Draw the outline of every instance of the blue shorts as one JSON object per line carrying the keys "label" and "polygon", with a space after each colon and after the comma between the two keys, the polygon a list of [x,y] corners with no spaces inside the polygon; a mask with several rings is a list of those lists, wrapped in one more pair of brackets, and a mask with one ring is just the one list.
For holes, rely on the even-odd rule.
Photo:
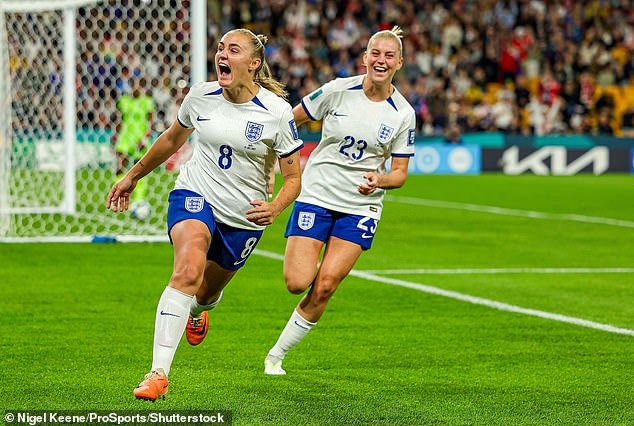
{"label": "blue shorts", "polygon": [[189,219],[196,219],[206,224],[212,237],[211,246],[207,254],[207,259],[215,262],[223,268],[230,270],[237,270],[242,267],[262,236],[263,230],[248,230],[236,228],[217,222],[214,217],[212,207],[201,195],[189,190],[178,189],[170,192],[168,214],[168,235],[175,224],[181,221]]}
{"label": "blue shorts", "polygon": [[286,228],[285,237],[292,236],[304,236],[319,240],[325,243],[330,236],[359,244],[364,251],[370,248],[378,225],[378,220],[362,216],[343,213],[323,208],[309,203],[295,202],[293,209]]}

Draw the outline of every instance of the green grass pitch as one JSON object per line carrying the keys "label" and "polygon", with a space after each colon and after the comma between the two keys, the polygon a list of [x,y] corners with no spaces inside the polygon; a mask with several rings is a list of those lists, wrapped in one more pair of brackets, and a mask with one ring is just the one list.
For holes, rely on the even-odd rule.
{"label": "green grass pitch", "polygon": [[[375,280],[353,275],[345,279],[316,328],[285,358],[286,377],[265,377],[262,372],[263,358],[280,333],[299,297],[286,292],[282,276],[282,262],[262,254],[283,254],[285,242],[283,235],[288,210],[266,231],[258,250],[227,288],[222,302],[212,314],[209,336],[199,347],[190,347],[183,338],[174,360],[167,399],[154,404],[133,399],[132,391],[150,367],[155,306],[172,270],[172,248],[166,244],[0,244],[0,410],[163,410],[210,409],[231,410],[235,425],[428,425],[634,425],[634,336],[491,307],[382,282],[391,280],[436,288],[521,308],[609,325],[622,330],[634,330],[634,175],[554,177],[485,175],[471,177],[411,176],[403,189],[390,192],[372,249],[363,254],[355,269],[371,273]],[[458,269],[497,269],[496,273],[451,273]],[[567,268],[588,268],[574,274]],[[542,268],[564,268],[550,273]],[[430,273],[444,268],[448,273]]]}

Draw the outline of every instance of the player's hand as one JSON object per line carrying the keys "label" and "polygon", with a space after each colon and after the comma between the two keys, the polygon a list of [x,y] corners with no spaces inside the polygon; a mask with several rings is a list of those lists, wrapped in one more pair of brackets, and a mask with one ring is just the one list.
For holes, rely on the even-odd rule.
{"label": "player's hand", "polygon": [[127,176],[123,178],[112,187],[108,195],[106,208],[108,209],[112,208],[113,212],[121,212],[126,210],[129,208],[130,200],[130,196],[136,185],[136,182],[132,182]]}
{"label": "player's hand", "polygon": [[367,172],[363,177],[367,181],[357,186],[357,188],[359,193],[365,195],[369,195],[373,193],[379,186],[379,177],[376,173],[372,172]]}
{"label": "player's hand", "polygon": [[280,213],[273,204],[262,200],[256,200],[249,203],[254,207],[246,212],[247,220],[254,223],[258,225],[265,226],[271,224],[274,220]]}

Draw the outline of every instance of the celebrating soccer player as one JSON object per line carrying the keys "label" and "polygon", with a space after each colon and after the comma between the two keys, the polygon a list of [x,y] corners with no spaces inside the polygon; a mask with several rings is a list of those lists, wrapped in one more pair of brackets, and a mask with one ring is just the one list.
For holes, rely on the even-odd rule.
{"label": "celebrating soccer player", "polygon": [[[128,209],[131,193],[141,178],[165,161],[180,148],[195,130],[198,134],[191,159],[182,168],[169,198],[168,233],[174,248],[174,268],[168,285],[161,295],[156,312],[152,366],[150,372],[134,391],[135,397],[154,401],[167,393],[169,372],[180,338],[187,327],[188,342],[198,345],[208,330],[207,312],[219,303],[223,289],[244,264],[260,239],[265,226],[270,224],[297,196],[300,190],[299,149],[304,145],[298,136],[290,105],[283,99],[285,93],[283,85],[271,78],[264,56],[265,37],[244,29],[229,31],[221,38],[215,57],[218,80],[193,86],[180,107],[177,119],[156,141],[149,150],[110,191],[106,205],[116,212]],[[269,202],[267,188],[269,172],[277,156],[284,182],[277,196]]]}
{"label": "celebrating soccer player", "polygon": [[[406,182],[409,158],[414,154],[415,113],[413,109],[392,84],[393,75],[403,66],[401,29],[395,26],[392,30],[380,31],[371,37],[363,57],[367,74],[333,80],[306,96],[293,110],[296,122],[300,125],[311,120],[323,120],[321,141],[310,157],[303,174],[302,191],[295,204],[286,229],[287,243],[284,264],[284,275],[288,291],[299,294],[310,288],[298,304],[276,343],[270,351],[264,362],[266,374],[283,375],[282,361],[289,350],[299,343],[322,316],[330,299],[342,281],[348,274],[363,251],[370,248],[380,218],[385,190],[400,187]],[[391,170],[386,174],[385,161],[391,157]],[[321,266],[317,269],[319,256],[325,245]]]}

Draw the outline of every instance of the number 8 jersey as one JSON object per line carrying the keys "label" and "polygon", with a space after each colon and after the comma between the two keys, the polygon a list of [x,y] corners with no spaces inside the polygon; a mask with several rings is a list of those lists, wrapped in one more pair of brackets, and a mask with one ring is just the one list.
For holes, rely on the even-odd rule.
{"label": "number 8 jersey", "polygon": [[180,170],[174,189],[186,189],[199,193],[212,205],[215,219],[223,224],[242,229],[263,229],[264,227],[247,221],[245,212],[253,207],[248,203],[254,200],[267,200],[267,188],[270,171],[277,157],[287,157],[304,146],[299,138],[290,105],[283,99],[262,87],[252,100],[241,104],[230,103],[222,94],[222,89],[217,82],[206,82],[193,86],[183,101],[178,113],[178,121],[185,128],[195,128],[199,137],[194,141],[192,157]]}
{"label": "number 8 jersey", "polygon": [[302,176],[302,191],[297,200],[340,212],[380,219],[385,190],[379,189],[369,195],[362,195],[357,190],[357,186],[365,181],[363,175],[367,172],[386,173],[385,163],[388,158],[401,156],[412,157],[414,153],[415,113],[412,107],[397,90],[385,101],[375,102],[367,98],[362,87],[363,75],[346,78],[339,78],[327,83],[302,99],[302,106],[312,120],[323,120],[321,141],[310,157]]}

